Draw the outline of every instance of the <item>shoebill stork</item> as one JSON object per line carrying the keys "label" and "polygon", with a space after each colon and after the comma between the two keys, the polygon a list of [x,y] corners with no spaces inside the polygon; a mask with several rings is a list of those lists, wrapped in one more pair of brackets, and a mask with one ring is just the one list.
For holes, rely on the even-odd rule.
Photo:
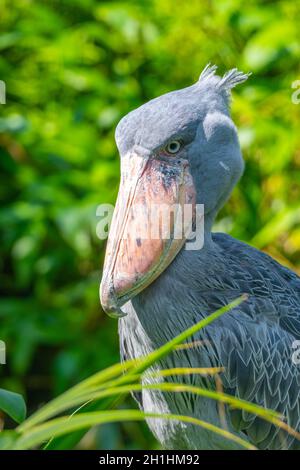
{"label": "shoebill stork", "polygon": [[[146,355],[201,319],[245,293],[249,296],[247,301],[224,315],[193,338],[193,347],[179,350],[160,361],[159,368],[223,366],[221,378],[224,392],[282,413],[293,428],[300,430],[300,366],[292,361],[294,341],[300,338],[300,278],[264,253],[223,233],[212,233],[213,222],[241,176],[244,168],[236,127],[231,119],[229,110],[231,89],[247,79],[247,75],[233,69],[222,77],[216,76],[216,66],[207,66],[196,83],[186,88],[159,96],[131,112],[122,119],[116,128],[116,141],[121,158],[121,180],[118,198],[111,226],[100,292],[103,309],[111,315],[119,318],[119,329],[121,356],[126,359]],[[139,227],[150,227],[148,207],[153,204],[204,204],[204,244],[200,250],[186,249],[186,239],[141,239],[133,235]],[[190,415],[220,426],[220,415],[218,405],[215,401],[187,393],[167,393],[146,390],[135,396],[141,409],[150,412]],[[150,419],[148,423],[153,433],[164,447],[171,449],[221,449],[236,448],[236,444],[202,428],[166,420]],[[228,429],[261,449],[299,448],[299,441],[253,415],[238,410],[226,409],[225,414]],[[190,384],[215,388],[215,379],[193,375],[183,379]],[[130,209],[136,204],[145,208],[137,215]]]}

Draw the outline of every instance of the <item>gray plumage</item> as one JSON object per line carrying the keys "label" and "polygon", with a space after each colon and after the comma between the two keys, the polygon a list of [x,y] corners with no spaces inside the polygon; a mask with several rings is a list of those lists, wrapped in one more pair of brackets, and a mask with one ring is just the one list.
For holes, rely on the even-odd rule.
{"label": "gray plumage", "polygon": [[[176,351],[161,361],[156,367],[202,367],[221,366],[225,368],[221,376],[224,392],[278,411],[286,416],[288,424],[300,431],[300,366],[292,363],[293,342],[300,337],[300,279],[294,273],[280,265],[267,255],[224,234],[211,234],[211,228],[218,210],[223,206],[241,175],[244,167],[235,127],[229,115],[230,90],[248,76],[234,69],[221,78],[215,75],[216,67],[206,67],[197,83],[185,89],[169,93],[153,100],[127,115],[116,128],[116,139],[121,156],[136,145],[149,149],[154,153],[172,139],[181,139],[184,144],[184,155],[189,161],[197,192],[197,202],[205,205],[205,246],[199,251],[181,250],[175,259],[153,283],[123,306],[127,316],[119,320],[119,331],[122,358],[127,359],[147,354],[214,311],[244,293],[249,293],[249,299],[234,311],[226,314],[192,339],[195,343],[193,348]],[[144,391],[136,397],[140,407],[146,411],[167,412],[191,415],[220,426],[219,405],[212,400],[185,393],[165,393]],[[209,449],[236,448],[236,444],[201,428],[163,420],[149,420],[149,426],[164,447],[178,449]],[[239,435],[261,449],[300,448],[300,443],[291,436],[253,415],[226,407],[226,419],[229,430]],[[172,379],[215,389],[215,379],[195,375]]]}

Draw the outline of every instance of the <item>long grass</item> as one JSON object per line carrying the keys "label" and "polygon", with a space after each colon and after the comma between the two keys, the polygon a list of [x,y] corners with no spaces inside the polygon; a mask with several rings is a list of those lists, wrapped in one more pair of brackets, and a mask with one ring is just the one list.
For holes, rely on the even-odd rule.
{"label": "long grass", "polygon": [[[243,410],[271,423],[300,439],[299,433],[289,427],[280,414],[273,410],[269,410],[219,391],[210,390],[186,384],[163,381],[142,384],[141,379],[146,373],[148,378],[158,378],[165,379],[172,376],[178,377],[191,374],[208,375],[218,375],[224,368],[178,368],[154,371],[148,371],[151,366],[181,345],[190,337],[229,311],[237,307],[246,299],[244,295],[189,328],[167,343],[147,356],[117,364],[97,373],[73,387],[41,408],[17,427],[14,433],[10,434],[7,440],[7,435],[0,433],[0,444],[1,448],[24,449],[39,448],[61,436],[70,435],[78,430],[84,432],[93,426],[111,422],[133,420],[158,419],[173,420],[196,425],[219,435],[233,442],[239,447],[250,449],[256,449],[250,443],[225,429],[193,417],[173,414],[165,414],[147,413],[137,410],[113,409],[113,405],[132,392],[140,392],[144,390],[158,390],[163,393],[188,393],[208,398],[227,405],[233,408]],[[89,411],[89,405],[99,403],[99,409],[95,411]]]}

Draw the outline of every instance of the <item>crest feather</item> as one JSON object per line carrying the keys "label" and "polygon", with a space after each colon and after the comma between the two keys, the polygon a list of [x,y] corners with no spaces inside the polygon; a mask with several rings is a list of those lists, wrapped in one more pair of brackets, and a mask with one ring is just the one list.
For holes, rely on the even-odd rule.
{"label": "crest feather", "polygon": [[226,73],[225,74],[218,83],[217,86],[218,89],[229,91],[237,85],[246,81],[251,74],[252,73],[244,73],[240,71],[236,68],[230,70]]}
{"label": "crest feather", "polygon": [[200,75],[198,82],[202,84],[203,82],[210,81],[215,88],[220,91],[225,91],[228,95],[231,89],[237,85],[247,80],[251,73],[244,73],[240,71],[236,68],[232,69],[225,73],[223,77],[216,76],[217,66],[215,65],[210,65],[210,63],[205,66],[205,67]]}
{"label": "crest feather", "polygon": [[199,82],[201,82],[205,80],[214,76],[217,69],[217,66],[215,65],[211,65],[209,62],[205,67],[201,73],[199,78]]}

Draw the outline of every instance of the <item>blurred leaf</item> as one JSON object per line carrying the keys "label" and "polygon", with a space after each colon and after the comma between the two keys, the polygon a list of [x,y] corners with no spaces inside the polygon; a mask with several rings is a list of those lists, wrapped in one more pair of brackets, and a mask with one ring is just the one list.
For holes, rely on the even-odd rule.
{"label": "blurred leaf", "polygon": [[0,431],[0,450],[8,450],[12,448],[14,444],[14,443],[18,437],[18,433],[14,431],[10,430]]}
{"label": "blurred leaf", "polygon": [[26,415],[26,407],[24,399],[21,395],[4,389],[0,389],[0,409],[3,411],[19,424],[25,419]]}

